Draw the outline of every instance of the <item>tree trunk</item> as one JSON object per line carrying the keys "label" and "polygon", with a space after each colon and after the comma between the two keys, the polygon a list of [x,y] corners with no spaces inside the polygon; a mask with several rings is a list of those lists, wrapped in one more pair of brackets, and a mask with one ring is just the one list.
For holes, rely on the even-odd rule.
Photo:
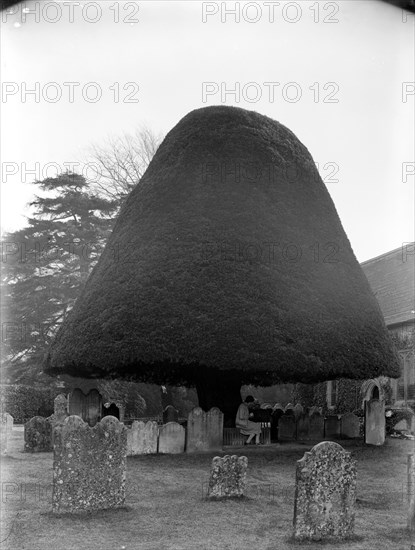
{"label": "tree trunk", "polygon": [[231,372],[212,371],[204,373],[196,383],[196,388],[200,407],[206,412],[213,407],[218,407],[224,414],[224,425],[227,427],[234,427],[236,413],[238,408],[241,403],[241,396],[240,392],[241,386],[241,381],[239,375]]}

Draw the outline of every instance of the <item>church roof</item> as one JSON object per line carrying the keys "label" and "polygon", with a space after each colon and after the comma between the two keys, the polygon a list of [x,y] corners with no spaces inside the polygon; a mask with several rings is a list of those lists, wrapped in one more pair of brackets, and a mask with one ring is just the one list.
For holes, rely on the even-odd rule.
{"label": "church roof", "polygon": [[403,323],[414,320],[415,302],[414,251],[415,247],[415,243],[406,243],[400,247],[376,257],[361,263],[361,266],[368,280],[374,294],[377,299],[384,317],[387,326]]}

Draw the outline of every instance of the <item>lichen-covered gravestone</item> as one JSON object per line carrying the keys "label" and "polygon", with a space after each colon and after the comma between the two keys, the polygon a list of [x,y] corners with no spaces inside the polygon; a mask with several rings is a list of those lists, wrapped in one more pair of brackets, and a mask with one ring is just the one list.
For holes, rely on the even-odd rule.
{"label": "lichen-covered gravestone", "polygon": [[72,513],[120,507],[124,505],[125,499],[126,458],[127,446],[127,428],[114,417],[108,415],[92,428],[78,416],[69,416],[63,424],[55,428],[55,444],[54,449],[52,509],[54,513]]}
{"label": "lichen-covered gravestone", "polygon": [[309,434],[309,440],[322,440],[324,437],[324,419],[322,415],[317,410],[310,415]]}
{"label": "lichen-covered gravestone", "polygon": [[175,422],[171,422],[164,425],[160,426],[159,433],[159,439],[158,452],[168,454],[178,454],[184,452],[185,442],[185,431],[184,427],[179,424]]}
{"label": "lichen-covered gravestone", "polygon": [[304,441],[309,439],[310,437],[310,418],[308,414],[303,414],[298,418],[297,423],[297,439],[300,441]]}
{"label": "lichen-covered gravestone", "polygon": [[358,417],[353,413],[347,413],[341,416],[341,437],[348,438],[358,438],[360,434],[360,422]]}
{"label": "lichen-covered gravestone", "polygon": [[338,416],[336,415],[330,415],[326,417],[324,431],[325,429],[325,437],[328,438],[338,438],[340,434],[340,421]]}
{"label": "lichen-covered gravestone", "polygon": [[6,454],[8,449],[9,440],[10,440],[13,428],[13,424],[14,420],[12,416],[8,413],[2,413],[0,423],[0,446],[2,454]]}
{"label": "lichen-covered gravestone", "polygon": [[385,440],[385,401],[382,400],[373,399],[365,402],[365,443],[378,446],[384,444]]}
{"label": "lichen-covered gravestone", "polygon": [[294,537],[299,540],[306,539],[312,540],[339,539],[350,538],[354,533],[355,506],[356,494],[356,464],[354,458],[338,444],[334,442],[321,442],[312,448],[311,452],[306,452],[303,458],[297,462],[294,516]]}
{"label": "lichen-covered gravestone", "polygon": [[304,413],[304,409],[302,405],[298,403],[297,403],[293,409],[295,418],[298,419]]}
{"label": "lichen-covered gravestone", "polygon": [[53,450],[52,439],[52,422],[47,418],[36,416],[29,420],[24,426],[24,430],[25,452],[50,452]]}
{"label": "lichen-covered gravestone", "polygon": [[186,451],[191,452],[215,450],[221,450],[223,443],[223,414],[216,406],[205,413],[200,407],[196,407],[188,414],[187,430]]}
{"label": "lichen-covered gravestone", "polygon": [[142,421],[133,421],[131,428],[127,428],[127,456],[157,453],[158,433],[158,426],[156,421],[149,421],[145,423]]}
{"label": "lichen-covered gravestone", "polygon": [[227,455],[222,458],[218,457],[213,458],[208,490],[208,497],[213,499],[243,497],[246,486],[246,476],[248,461],[247,457],[243,456]]}
{"label": "lichen-covered gravestone", "polygon": [[407,465],[408,469],[408,512],[407,525],[410,532],[413,533],[415,532],[415,454],[410,453],[412,454],[408,454],[408,461]]}
{"label": "lichen-covered gravestone", "polygon": [[280,417],[278,425],[278,437],[279,441],[294,441],[296,438],[296,422],[294,414],[292,413],[292,409],[289,409]]}

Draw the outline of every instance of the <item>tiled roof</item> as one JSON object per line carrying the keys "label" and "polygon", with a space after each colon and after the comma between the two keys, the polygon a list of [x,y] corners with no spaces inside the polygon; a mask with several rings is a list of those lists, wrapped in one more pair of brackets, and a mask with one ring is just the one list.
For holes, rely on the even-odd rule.
{"label": "tiled roof", "polygon": [[414,319],[415,301],[415,281],[414,277],[415,243],[407,243],[401,247],[364,262],[361,266],[378,301],[387,326],[391,325],[406,322]]}

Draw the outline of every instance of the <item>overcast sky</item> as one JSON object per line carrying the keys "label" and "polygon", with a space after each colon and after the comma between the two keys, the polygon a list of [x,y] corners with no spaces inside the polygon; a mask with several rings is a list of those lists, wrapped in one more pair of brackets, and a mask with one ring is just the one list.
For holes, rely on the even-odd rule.
{"label": "overcast sky", "polygon": [[[239,11],[240,23],[217,2],[184,1],[110,2],[72,2],[60,2],[59,9],[51,2],[26,2],[26,6],[37,13],[24,13],[21,4],[12,15],[3,14],[1,39],[2,55],[2,229],[9,231],[25,225],[26,204],[34,194],[33,179],[43,179],[48,163],[55,163],[64,170],[68,163],[82,162],[90,146],[144,125],[165,135],[189,110],[215,104],[235,105],[265,114],[288,126],[310,150],[331,195],[358,260],[363,261],[413,240],[414,168],[414,15],[377,0],[314,2],[296,2],[226,2],[227,8]],[[39,82],[37,95],[26,93]],[[239,86],[240,94],[225,93]]]}

